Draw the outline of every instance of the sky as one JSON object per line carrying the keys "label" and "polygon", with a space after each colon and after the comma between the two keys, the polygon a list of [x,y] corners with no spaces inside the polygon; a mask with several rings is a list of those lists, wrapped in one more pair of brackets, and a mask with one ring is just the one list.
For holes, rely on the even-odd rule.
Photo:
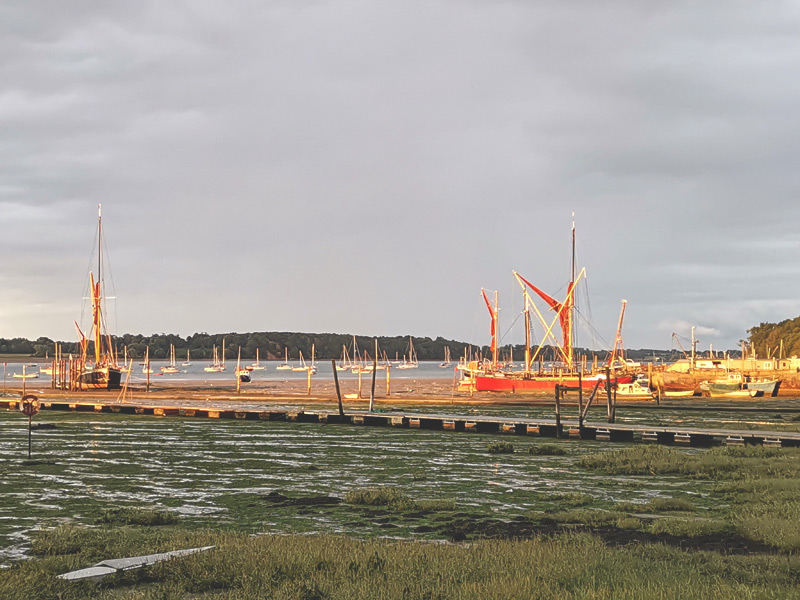
{"label": "sky", "polygon": [[7,0],[0,5],[0,336],[77,340],[73,321],[87,322],[86,293],[100,202],[109,267],[105,279],[112,333],[293,331],[443,337],[487,345],[490,321],[480,288],[499,292],[501,343],[522,343],[522,294],[513,271],[562,300],[570,274],[572,220],[574,212],[578,267],[587,269],[578,309],[591,328],[578,330],[577,345],[603,349],[613,345],[622,299],[628,300],[622,334],[625,348],[675,348],[674,332],[685,345],[694,325],[700,350],[737,348],[751,326],[800,315],[800,5],[796,2],[648,2],[417,0],[374,2],[363,0],[198,0],[175,2]]}

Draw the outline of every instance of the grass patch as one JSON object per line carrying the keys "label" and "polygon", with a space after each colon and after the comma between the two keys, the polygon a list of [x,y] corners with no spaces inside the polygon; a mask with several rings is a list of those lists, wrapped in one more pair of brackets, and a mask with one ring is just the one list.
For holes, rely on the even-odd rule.
{"label": "grass patch", "polygon": [[676,537],[691,538],[713,535],[724,533],[730,529],[726,524],[722,522],[703,519],[660,518],[654,520],[649,527],[649,531],[654,534],[668,534]]}
{"label": "grass patch", "polygon": [[584,509],[572,509],[572,510],[543,513],[533,513],[533,518],[542,522],[552,522],[562,524],[573,524],[586,525],[592,527],[597,527],[615,525],[623,515],[615,511]]}
{"label": "grass patch", "polygon": [[[688,552],[658,544],[640,544],[613,549],[588,534],[569,534],[521,541],[479,540],[467,544],[431,544],[391,540],[358,540],[334,536],[264,536],[145,528],[135,536],[129,528],[95,528],[80,532],[73,528],[60,528],[51,538],[79,536],[85,544],[79,555],[62,555],[54,551],[42,557],[18,562],[0,576],[0,596],[5,600],[40,598],[87,599],[224,598],[234,600],[257,598],[363,600],[374,598],[446,599],[576,598],[642,600],[669,598],[721,600],[731,598],[779,598],[795,596],[800,556],[725,556],[704,552]],[[114,556],[126,556],[185,547],[216,545],[215,550],[136,570],[95,583],[66,582],[55,578],[55,574],[90,565],[96,556],[115,543],[120,549]],[[67,546],[63,539],[52,548]]]}
{"label": "grass patch", "polygon": [[498,442],[492,442],[487,445],[487,449],[489,453],[494,454],[506,454],[514,452],[514,447],[513,443],[504,441]]}
{"label": "grass patch", "polygon": [[179,521],[179,516],[174,512],[157,509],[134,507],[122,507],[104,510],[100,516],[94,522],[98,524],[113,523],[118,524],[152,526],[173,525]]}
{"label": "grass patch", "polygon": [[650,513],[667,512],[690,512],[695,510],[695,506],[686,500],[677,498],[653,498],[644,503],[637,503],[624,501],[616,503],[615,507],[618,511],[639,513],[646,512]]}
{"label": "grass patch", "polygon": [[349,491],[345,496],[344,501],[349,504],[357,505],[386,507],[392,510],[405,511],[427,512],[450,511],[457,509],[455,501],[450,499],[441,499],[415,500],[406,495],[400,488],[387,486],[380,486],[376,487],[364,488]]}
{"label": "grass patch", "polygon": [[584,506],[591,503],[594,499],[591,495],[579,492],[568,492],[564,493],[555,493],[550,495],[549,499],[560,505],[572,507],[577,507]]}
{"label": "grass patch", "polygon": [[[635,446],[616,451],[595,454],[579,459],[578,464],[585,468],[613,474],[642,475],[681,475],[694,479],[705,479],[718,482],[713,491],[717,501],[714,510],[728,525],[722,525],[713,521],[694,521],[671,519],[658,519],[651,526],[651,532],[690,537],[713,534],[720,529],[735,531],[739,536],[788,552],[800,551],[800,449],[752,446],[715,448],[705,451],[692,453],[661,446]],[[616,508],[628,512],[652,511],[659,512],[693,510],[692,504],[678,499],[656,499],[644,504],[618,503]]]}
{"label": "grass patch", "polygon": [[528,451],[530,455],[545,456],[562,456],[567,454],[565,449],[555,444],[537,444],[529,447]]}
{"label": "grass patch", "polygon": [[634,446],[620,450],[595,454],[582,457],[576,462],[581,467],[611,474],[644,475],[682,474],[692,478],[724,480],[749,476],[761,477],[779,474],[785,477],[800,477],[800,449],[786,449],[755,446],[714,448],[703,452],[691,454],[665,446],[648,446]]}

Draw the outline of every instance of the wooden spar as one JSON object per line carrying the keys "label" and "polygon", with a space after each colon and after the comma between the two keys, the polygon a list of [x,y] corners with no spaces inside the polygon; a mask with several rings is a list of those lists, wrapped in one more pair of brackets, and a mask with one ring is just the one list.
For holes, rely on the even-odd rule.
{"label": "wooden spar", "polygon": [[622,301],[622,305],[616,333],[614,346],[609,361],[609,365],[613,368],[617,355],[618,348],[620,352],[620,358],[624,359],[622,339],[621,334],[623,322],[627,302],[624,298]]}
{"label": "wooden spar", "polygon": [[338,373],[336,367],[335,359],[332,359],[331,361],[334,379],[336,393],[337,395],[339,412],[340,418],[344,417],[344,413],[340,388],[339,384]]}
{"label": "wooden spar", "polygon": [[[540,353],[544,352],[544,343],[548,338],[552,339],[559,353],[567,365],[569,370],[573,370],[572,346],[566,346],[568,338],[567,333],[571,331],[571,327],[566,324],[567,317],[570,313],[565,311],[569,306],[572,301],[575,288],[578,282],[585,274],[585,269],[582,269],[575,281],[571,283],[567,296],[564,302],[560,303],[556,301],[521,276],[517,275],[519,279],[532,289],[556,311],[556,315],[550,324],[548,325],[546,320],[536,305],[532,303],[541,323],[546,330],[542,340],[531,359],[531,364],[536,360]],[[559,343],[552,332],[556,322],[560,322],[564,336],[564,344]]]}
{"label": "wooden spar", "polygon": [[150,366],[149,349],[149,344],[146,349],[145,367],[146,377],[146,392],[150,392],[150,376],[151,370]]}
{"label": "wooden spar", "polygon": [[387,397],[390,396],[390,376],[391,364],[387,363],[386,368],[386,393]]}
{"label": "wooden spar", "polygon": [[525,341],[525,367],[524,372],[530,373],[531,357],[531,342],[530,311],[529,307],[531,303],[527,288],[523,280],[516,271],[512,271],[523,292],[523,306]]}
{"label": "wooden spar", "polygon": [[492,364],[493,368],[497,368],[497,345],[498,341],[497,330],[498,311],[497,304],[497,291],[495,291],[495,306],[493,308],[485,290],[482,287],[481,293],[491,316],[491,324],[490,328],[491,332],[491,340]]}

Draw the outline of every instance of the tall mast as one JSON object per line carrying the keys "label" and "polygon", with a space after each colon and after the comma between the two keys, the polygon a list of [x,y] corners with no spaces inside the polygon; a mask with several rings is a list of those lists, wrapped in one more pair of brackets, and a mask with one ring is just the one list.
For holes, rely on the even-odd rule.
{"label": "tall mast", "polygon": [[575,301],[573,288],[575,284],[576,254],[576,243],[575,220],[575,215],[573,210],[572,217],[572,249],[570,289],[569,308],[569,351],[568,355],[570,368],[572,368],[574,363],[574,309]]}
{"label": "tall mast", "polygon": [[525,372],[529,372],[531,360],[531,339],[530,316],[530,312],[529,307],[530,301],[528,292],[524,282],[516,271],[512,271],[519,284],[522,287],[524,308],[523,312],[524,318],[525,340]]}

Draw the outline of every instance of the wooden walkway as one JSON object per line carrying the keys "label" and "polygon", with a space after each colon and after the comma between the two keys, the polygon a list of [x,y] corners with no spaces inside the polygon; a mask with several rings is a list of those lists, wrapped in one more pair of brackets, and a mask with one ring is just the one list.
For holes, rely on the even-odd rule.
{"label": "wooden walkway", "polygon": [[[791,447],[800,446],[800,433],[769,431],[715,429],[684,427],[657,427],[645,425],[615,424],[586,421],[581,429],[577,421],[562,419],[559,432],[554,419],[489,416],[473,416],[403,412],[375,412],[346,410],[342,416],[337,410],[314,410],[280,407],[271,408],[225,405],[217,402],[214,406],[159,404],[132,402],[108,402],[41,400],[40,407],[44,410],[199,418],[275,421],[290,421],[308,423],[334,423],[361,426],[394,427],[474,433],[571,438],[589,440],[619,442],[645,442],[704,447],[716,445],[758,445]],[[19,400],[0,399],[0,407],[17,411]]]}

